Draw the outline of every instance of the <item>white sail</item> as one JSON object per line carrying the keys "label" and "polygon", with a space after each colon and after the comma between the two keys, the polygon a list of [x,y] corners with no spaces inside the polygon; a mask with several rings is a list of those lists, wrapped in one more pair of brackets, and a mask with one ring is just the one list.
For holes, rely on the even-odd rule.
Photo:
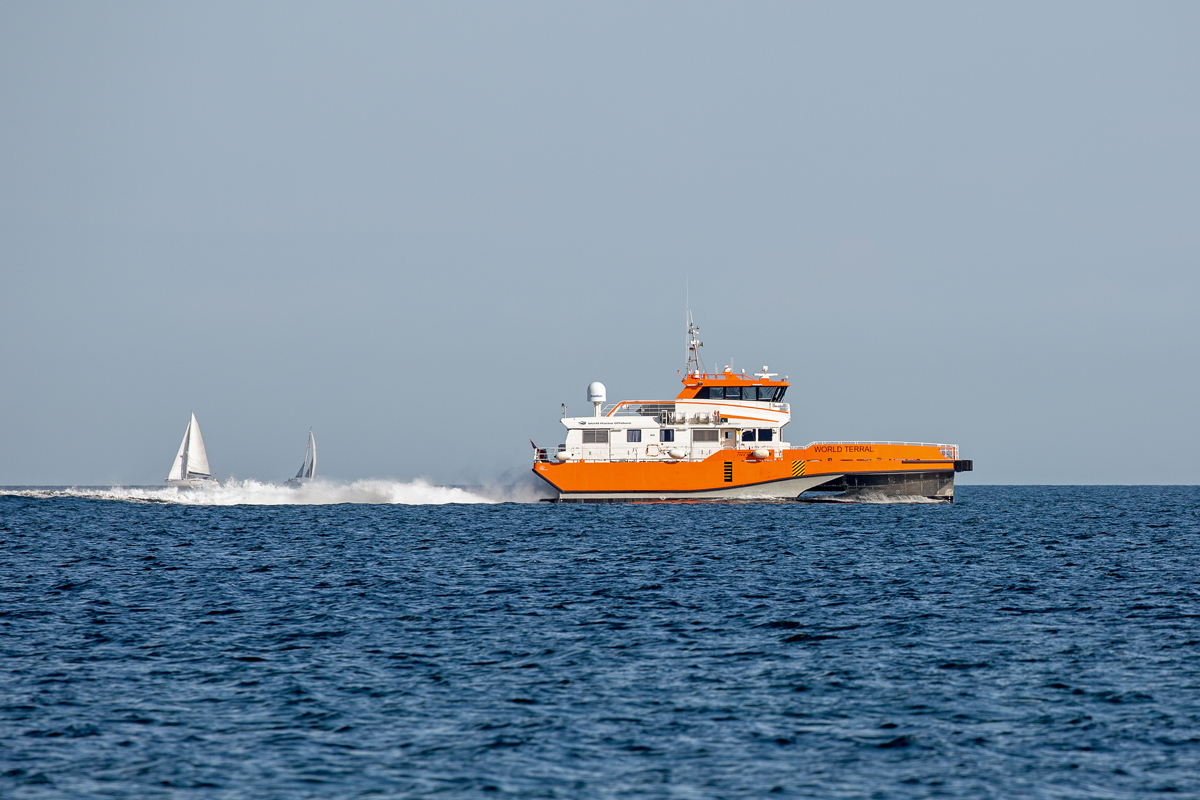
{"label": "white sail", "polygon": [[183,469],[184,459],[189,440],[189,435],[191,431],[191,424],[190,421],[187,427],[178,452],[167,477],[167,481],[180,480],[183,478]]}
{"label": "white sail", "polygon": [[315,441],[311,429],[303,461],[301,466],[295,477],[290,481],[295,482],[305,479],[312,479],[315,475],[316,454]]}
{"label": "white sail", "polygon": [[192,414],[190,425],[190,439],[187,451],[187,471],[189,476],[195,475],[207,477],[211,475],[205,447],[196,417]]}

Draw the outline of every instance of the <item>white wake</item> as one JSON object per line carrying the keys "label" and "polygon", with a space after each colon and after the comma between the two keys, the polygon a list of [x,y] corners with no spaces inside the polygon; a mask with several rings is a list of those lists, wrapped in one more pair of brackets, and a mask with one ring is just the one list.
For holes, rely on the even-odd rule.
{"label": "white wake", "polygon": [[945,501],[918,495],[894,495],[867,490],[862,490],[845,499],[849,503],[874,504],[939,504]]}
{"label": "white wake", "polygon": [[319,479],[297,486],[252,480],[227,479],[220,485],[195,488],[157,487],[74,487],[62,489],[18,489],[0,490],[0,494],[45,498],[67,497],[134,502],[179,504],[202,506],[263,505],[325,505],[349,503],[365,504],[438,505],[495,503],[517,498],[485,496],[484,492],[470,491],[459,487],[434,485],[420,479],[409,482],[374,479],[368,479],[345,483]]}

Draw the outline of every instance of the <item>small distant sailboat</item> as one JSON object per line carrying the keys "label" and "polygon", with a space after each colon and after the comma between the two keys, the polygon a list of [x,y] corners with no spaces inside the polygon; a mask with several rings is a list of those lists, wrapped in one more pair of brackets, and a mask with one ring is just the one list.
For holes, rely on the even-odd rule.
{"label": "small distant sailboat", "polygon": [[166,480],[168,486],[192,488],[208,485],[219,485],[211,473],[205,447],[197,420],[193,412],[183,438],[180,448]]}
{"label": "small distant sailboat", "polygon": [[300,485],[307,481],[312,480],[315,476],[316,454],[315,440],[311,429],[310,428],[304,459],[301,467],[294,478],[290,479],[286,482],[290,485]]}

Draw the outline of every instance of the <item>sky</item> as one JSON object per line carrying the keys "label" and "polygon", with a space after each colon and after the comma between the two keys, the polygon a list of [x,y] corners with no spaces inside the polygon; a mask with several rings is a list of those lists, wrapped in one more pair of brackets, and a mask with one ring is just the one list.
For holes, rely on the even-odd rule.
{"label": "sky", "polygon": [[194,411],[217,476],[282,480],[298,469],[311,425],[325,476],[479,483],[528,472],[531,438],[542,445],[562,442],[561,409],[587,414],[586,384],[603,380],[610,400],[673,398],[679,389],[688,302],[701,329],[707,367],[778,371],[791,379],[789,441],[892,440],[958,443],[976,467],[961,483],[1200,483],[1200,312],[1200,5],[1193,3],[168,3],[33,3],[0,1],[0,484],[161,484]]}

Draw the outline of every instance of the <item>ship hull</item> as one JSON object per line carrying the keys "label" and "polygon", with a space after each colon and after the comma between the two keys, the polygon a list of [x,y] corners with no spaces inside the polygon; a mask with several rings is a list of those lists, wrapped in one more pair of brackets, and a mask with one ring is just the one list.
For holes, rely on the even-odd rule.
{"label": "ship hull", "polygon": [[943,470],[934,472],[881,473],[850,474],[842,476],[818,486],[810,494],[798,499],[813,502],[818,502],[831,500],[848,501],[863,499],[887,499],[921,498],[934,501],[953,502],[954,494],[954,472]]}
{"label": "ship hull", "polygon": [[879,444],[832,444],[774,451],[768,459],[755,459],[751,451],[727,448],[699,461],[674,461],[666,460],[537,462],[533,471],[558,492],[556,502],[739,501],[771,501],[807,499],[806,492],[820,492],[825,499],[831,499],[830,492],[839,492],[835,499],[920,497],[943,502],[953,502],[954,473],[959,469],[970,469],[969,463],[946,458],[935,446]]}
{"label": "ship hull", "polygon": [[214,478],[189,478],[187,479],[167,479],[166,486],[174,488],[200,488],[208,486],[219,486],[219,482]]}

